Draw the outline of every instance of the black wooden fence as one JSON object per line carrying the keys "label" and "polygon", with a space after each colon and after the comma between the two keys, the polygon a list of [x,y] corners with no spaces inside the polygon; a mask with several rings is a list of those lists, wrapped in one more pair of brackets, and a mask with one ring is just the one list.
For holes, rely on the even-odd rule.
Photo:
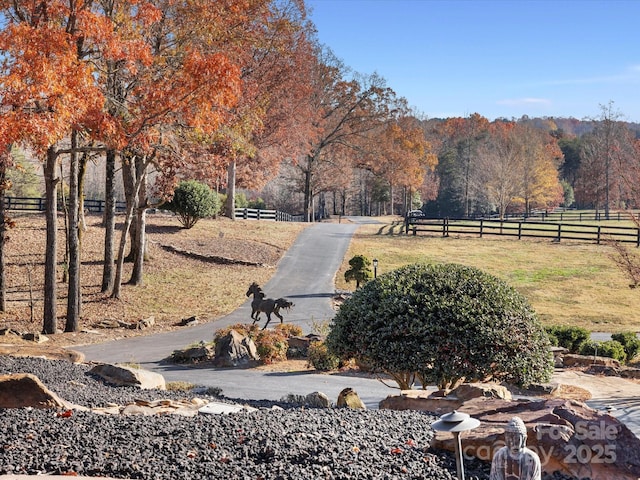
{"label": "black wooden fence", "polygon": [[[290,222],[295,221],[304,221],[304,215],[294,215],[275,210],[256,209],[244,208],[236,208],[235,211],[236,218],[261,220],[284,221]],[[45,198],[31,197],[5,197],[5,209],[10,210],[35,211],[45,211],[46,207],[46,202]],[[103,213],[106,203],[102,200],[84,199],[84,210],[91,213]],[[126,202],[116,202],[116,211],[121,212],[126,211]]]}
{"label": "black wooden fence", "polygon": [[304,221],[304,215],[294,215],[275,210],[256,209],[248,208],[235,208],[235,214],[236,218],[259,220],[284,221],[287,222],[300,222]]}
{"label": "black wooden fence", "polygon": [[431,219],[423,217],[406,217],[405,222],[405,233],[416,235],[420,232],[435,233],[445,237],[453,235],[476,235],[480,237],[487,235],[494,235],[509,236],[519,238],[544,238],[559,242],[563,240],[572,240],[592,242],[599,244],[608,240],[614,240],[620,242],[633,243],[640,248],[640,228],[620,226],[570,223],[557,223],[534,221],[493,220],[471,220]]}
{"label": "black wooden fence", "polygon": [[[38,211],[45,211],[46,207],[46,202],[45,198],[31,197],[5,197],[5,208],[9,210]],[[104,210],[105,202],[102,200],[84,199],[84,209],[89,212],[94,213],[102,213]],[[126,202],[116,202],[116,211],[121,212],[126,211]]]}

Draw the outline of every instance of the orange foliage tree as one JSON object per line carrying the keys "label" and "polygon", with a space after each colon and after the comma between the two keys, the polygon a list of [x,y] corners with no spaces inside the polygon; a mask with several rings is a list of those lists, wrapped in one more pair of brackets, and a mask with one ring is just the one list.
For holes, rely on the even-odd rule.
{"label": "orange foliage tree", "polygon": [[396,214],[395,202],[395,187],[403,187],[405,194],[403,198],[402,205],[405,212],[411,209],[413,193],[423,185],[427,173],[433,172],[437,164],[437,156],[432,152],[430,143],[426,139],[423,131],[414,116],[402,115],[391,121],[373,138],[378,147],[372,157],[372,162],[370,167],[374,173],[383,178],[389,187],[390,215]]}
{"label": "orange foliage tree", "polygon": [[101,92],[95,85],[93,64],[84,57],[84,45],[94,35],[100,36],[102,24],[84,2],[43,1],[36,2],[14,0],[0,2],[0,12],[6,20],[0,32],[0,49],[3,53],[0,83],[2,87],[0,114],[4,124],[3,149],[12,143],[28,145],[43,157],[46,197],[46,238],[44,309],[44,333],[56,333],[57,309],[56,265],[57,259],[57,223],[56,200],[59,179],[56,168],[60,155],[71,151],[60,143],[74,131],[89,129],[95,131],[101,123],[103,99]]}
{"label": "orange foliage tree", "polygon": [[367,140],[370,133],[376,131],[389,119],[392,108],[397,99],[395,94],[378,75],[351,75],[348,69],[329,50],[318,47],[315,64],[310,73],[309,80],[312,90],[308,98],[307,110],[310,114],[303,146],[304,155],[298,160],[296,166],[302,177],[301,191],[304,195],[304,216],[306,221],[313,221],[313,199],[316,192],[315,177],[325,164],[332,161],[335,149],[348,150],[353,158],[361,154],[362,150],[367,148]]}

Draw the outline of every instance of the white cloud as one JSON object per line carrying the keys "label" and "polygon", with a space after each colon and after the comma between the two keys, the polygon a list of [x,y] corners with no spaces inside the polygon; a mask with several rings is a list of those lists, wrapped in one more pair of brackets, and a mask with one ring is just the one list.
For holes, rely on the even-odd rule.
{"label": "white cloud", "polygon": [[520,107],[543,106],[550,106],[552,102],[550,100],[542,98],[521,98],[517,99],[506,99],[497,101],[497,104],[505,106],[514,107]]}

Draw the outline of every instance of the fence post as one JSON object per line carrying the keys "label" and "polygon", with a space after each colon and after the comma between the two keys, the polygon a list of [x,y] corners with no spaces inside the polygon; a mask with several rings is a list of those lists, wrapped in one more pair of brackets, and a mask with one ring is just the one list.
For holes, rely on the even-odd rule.
{"label": "fence post", "polygon": [[636,247],[640,247],[640,228],[637,228],[637,234]]}
{"label": "fence post", "polygon": [[599,224],[597,227],[597,242],[598,246],[600,244],[601,232],[601,227]]}
{"label": "fence post", "polygon": [[443,218],[442,233],[443,237],[447,236],[446,235],[447,225],[447,217]]}
{"label": "fence post", "polygon": [[256,215],[256,219],[258,220],[262,219],[260,218],[261,216],[261,210],[259,209],[257,209]]}
{"label": "fence post", "polygon": [[521,232],[522,226],[522,222],[519,222],[518,225],[518,238],[520,241],[521,237]]}
{"label": "fence post", "polygon": [[245,206],[243,213],[243,218],[246,220],[248,217],[248,210]]}
{"label": "fence post", "polygon": [[483,235],[483,219],[480,219],[479,232],[480,239]]}
{"label": "fence post", "polygon": [[558,224],[557,241],[560,242],[561,240],[561,228],[562,224]]}

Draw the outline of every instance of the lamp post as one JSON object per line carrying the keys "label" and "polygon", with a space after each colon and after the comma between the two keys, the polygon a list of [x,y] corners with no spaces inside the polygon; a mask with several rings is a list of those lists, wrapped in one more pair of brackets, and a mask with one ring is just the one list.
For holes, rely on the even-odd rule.
{"label": "lamp post", "polygon": [[372,262],[373,263],[374,271],[374,279],[377,278],[377,271],[378,261],[375,257]]}
{"label": "lamp post", "polygon": [[440,419],[432,424],[432,428],[437,431],[452,432],[454,436],[457,472],[457,476],[458,480],[464,480],[464,472],[463,457],[460,438],[460,432],[474,429],[480,425],[480,421],[471,417],[467,414],[459,412],[455,411],[441,416]]}

